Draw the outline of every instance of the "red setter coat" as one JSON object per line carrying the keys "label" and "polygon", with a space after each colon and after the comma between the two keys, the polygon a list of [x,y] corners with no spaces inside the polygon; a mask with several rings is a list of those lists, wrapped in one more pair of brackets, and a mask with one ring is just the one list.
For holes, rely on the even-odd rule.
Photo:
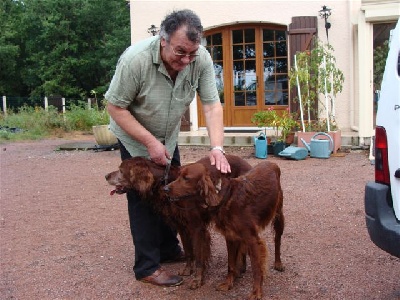
{"label": "red setter coat", "polygon": [[281,237],[284,229],[284,216],[282,211],[283,201],[283,195],[280,182],[280,169],[276,164],[266,161],[259,164],[242,176],[230,179],[222,178],[222,184],[216,186],[212,179],[209,171],[202,164],[196,163],[182,167],[178,178],[167,186],[170,197],[183,197],[193,195],[196,190],[197,195],[202,197],[200,203],[209,207],[209,211],[215,210],[212,217],[217,229],[224,235],[227,242],[228,254],[228,274],[224,282],[218,286],[218,290],[227,290],[232,288],[235,279],[243,267],[242,255],[248,253],[251,261],[253,276],[253,290],[248,299],[262,299],[262,285],[266,272],[266,264],[268,255],[265,241],[260,238],[260,231],[272,222],[275,233],[275,261],[274,268],[283,272],[283,267],[280,256]]}
{"label": "red setter coat", "polygon": [[[171,166],[169,172],[166,172],[166,167],[158,165],[148,159],[141,157],[136,157],[122,161],[118,170],[106,175],[106,179],[108,183],[116,187],[115,192],[122,193],[127,189],[133,189],[140,193],[142,197],[145,201],[151,201],[152,205],[163,215],[168,223],[177,230],[181,238],[183,246],[187,259],[185,267],[178,273],[181,275],[190,275],[194,273],[194,277],[190,284],[190,288],[194,289],[199,287],[203,284],[205,271],[208,265],[211,255],[211,248],[210,250],[211,239],[208,227],[211,221],[209,212],[206,205],[200,200],[203,198],[197,195],[192,195],[181,198],[170,199],[166,194],[163,188],[165,184],[174,180],[178,177],[179,167]],[[251,167],[247,162],[237,156],[227,155],[226,157],[231,167],[231,173],[227,174],[223,174],[210,164],[210,160],[207,156],[197,162],[207,170],[210,179],[215,185],[223,178],[236,177],[248,171]]]}

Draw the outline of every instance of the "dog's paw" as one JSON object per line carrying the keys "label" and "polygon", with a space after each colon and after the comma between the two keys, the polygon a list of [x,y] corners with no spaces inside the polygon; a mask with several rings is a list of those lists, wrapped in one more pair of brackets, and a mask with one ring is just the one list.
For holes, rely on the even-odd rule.
{"label": "dog's paw", "polygon": [[286,269],[285,268],[281,262],[275,262],[274,267],[275,270],[282,272]]}
{"label": "dog's paw", "polygon": [[185,265],[186,266],[182,268],[182,269],[178,271],[178,275],[183,276],[189,276],[193,273],[193,269],[189,266]]}
{"label": "dog's paw", "polygon": [[251,293],[247,299],[250,300],[262,300],[262,296],[263,295],[259,294],[252,293],[252,295]]}
{"label": "dog's paw", "polygon": [[194,277],[196,278],[193,278],[191,282],[189,284],[189,288],[192,289],[196,289],[201,287],[202,283],[202,282],[201,278],[200,278]]}
{"label": "dog's paw", "polygon": [[216,290],[221,291],[226,291],[230,290],[233,286],[233,282],[230,280],[225,280],[225,281],[221,283],[216,286]]}

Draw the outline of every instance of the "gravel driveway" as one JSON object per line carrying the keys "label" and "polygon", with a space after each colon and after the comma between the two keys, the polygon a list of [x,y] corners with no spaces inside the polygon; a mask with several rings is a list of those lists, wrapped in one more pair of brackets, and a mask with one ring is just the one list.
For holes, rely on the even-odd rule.
{"label": "gravel driveway", "polygon": [[[185,284],[172,288],[162,288],[136,282],[132,273],[133,247],[130,235],[125,195],[109,196],[110,189],[104,178],[105,174],[116,169],[120,162],[119,151],[55,151],[59,145],[73,141],[64,139],[50,139],[42,141],[0,144],[1,189],[0,212],[1,264],[0,299],[185,299],[217,300],[222,299],[244,299],[251,289],[251,267],[230,292],[217,292],[214,287],[224,276],[227,270],[227,258],[224,240],[213,231],[212,258],[205,285],[193,292]],[[367,153],[362,151],[352,151],[327,159],[308,158],[302,161],[289,160],[268,156],[268,160],[275,162],[281,167],[286,226],[282,241],[282,258],[287,270],[282,273],[272,270],[270,260],[270,273],[264,284],[264,299],[400,299],[400,260],[387,254],[376,247],[370,240],[365,226],[363,196],[365,182],[373,178],[374,170],[368,159]],[[208,149],[203,147],[181,147],[182,163],[192,162],[208,154]],[[253,156],[253,147],[241,148],[228,148],[227,152],[241,156],[254,165],[261,161]],[[263,234],[266,238],[273,258],[271,231],[268,227]],[[164,265],[174,273],[180,268],[181,264]],[[93,136],[79,136],[80,141],[94,142]]]}

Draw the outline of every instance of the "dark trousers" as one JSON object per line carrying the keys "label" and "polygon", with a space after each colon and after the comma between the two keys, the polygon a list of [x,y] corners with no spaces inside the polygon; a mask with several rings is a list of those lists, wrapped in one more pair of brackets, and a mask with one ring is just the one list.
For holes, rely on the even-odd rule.
{"label": "dark trousers", "polygon": [[[142,200],[140,196],[134,191],[129,191],[127,194],[129,219],[131,232],[135,249],[135,263],[133,268],[137,281],[152,274],[160,267],[160,262],[171,258],[177,255],[181,250],[177,237],[177,233],[166,224],[161,216],[154,211],[152,207]],[[121,142],[120,144],[121,160],[130,158],[131,156]],[[176,147],[171,164],[180,165],[180,157],[178,147]]]}

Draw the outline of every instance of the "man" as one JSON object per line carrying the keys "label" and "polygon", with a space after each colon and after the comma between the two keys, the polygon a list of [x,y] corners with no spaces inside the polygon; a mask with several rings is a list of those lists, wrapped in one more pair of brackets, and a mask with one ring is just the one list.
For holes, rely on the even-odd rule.
{"label": "man", "polygon": [[[167,15],[161,24],[159,36],[154,36],[128,48],[119,59],[114,77],[105,96],[108,102],[107,108],[111,118],[110,127],[120,142],[122,160],[134,156],[147,156],[157,164],[166,165],[170,159],[172,164],[180,165],[179,151],[177,144],[181,118],[198,91],[201,100],[211,144],[210,161],[223,173],[230,172],[230,167],[223,153],[223,112],[216,87],[212,61],[206,49],[200,45],[203,29],[199,17],[191,10],[180,10]],[[176,235],[150,207],[141,201],[140,196],[130,191],[127,195],[131,231],[135,248],[135,259],[134,272],[137,280],[162,286],[175,286],[181,284],[183,280],[180,276],[170,274],[160,267],[160,263],[167,260],[180,260],[183,255]]]}

